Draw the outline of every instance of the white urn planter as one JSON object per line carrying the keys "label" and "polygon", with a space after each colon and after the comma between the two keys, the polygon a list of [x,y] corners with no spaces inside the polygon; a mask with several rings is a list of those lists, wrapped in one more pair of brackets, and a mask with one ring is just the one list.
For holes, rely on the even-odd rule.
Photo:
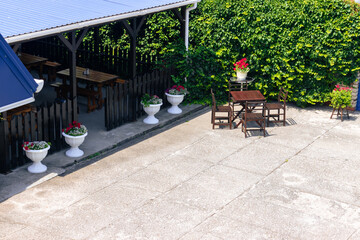
{"label": "white urn planter", "polygon": [[33,164],[31,165],[27,168],[30,173],[42,173],[46,171],[47,169],[47,167],[43,164],[41,162],[47,155],[48,151],[50,148],[50,146],[47,146],[49,147],[39,150],[26,150],[23,148],[28,158],[33,161]]}
{"label": "white urn planter", "polygon": [[85,154],[84,153],[83,151],[79,149],[79,146],[84,142],[86,135],[87,137],[87,131],[85,134],[78,136],[72,136],[67,134],[63,132],[62,134],[65,138],[66,143],[70,145],[71,148],[65,152],[66,156],[71,157],[80,157]]}
{"label": "white urn planter", "polygon": [[237,80],[240,81],[245,80],[247,76],[247,72],[245,73],[238,71],[236,72],[237,76]]}
{"label": "white urn planter", "polygon": [[159,113],[160,108],[162,104],[162,103],[158,104],[151,104],[147,107],[145,107],[142,103],[144,111],[149,115],[142,121],[146,124],[155,124],[159,123],[159,120],[154,116],[158,111]]}
{"label": "white urn planter", "polygon": [[181,94],[182,95],[174,95],[166,93],[165,93],[167,97],[168,102],[173,106],[166,111],[171,114],[178,114],[182,113],[182,111],[178,106],[183,100],[185,95]]}

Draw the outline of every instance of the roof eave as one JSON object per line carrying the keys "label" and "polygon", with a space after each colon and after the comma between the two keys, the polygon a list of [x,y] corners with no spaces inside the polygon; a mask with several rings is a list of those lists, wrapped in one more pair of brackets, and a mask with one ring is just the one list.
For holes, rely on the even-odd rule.
{"label": "roof eave", "polygon": [[48,36],[52,36],[57,34],[85,28],[104,24],[120,20],[133,18],[134,17],[142,16],[158,12],[160,12],[196,3],[202,0],[190,0],[188,1],[180,2],[163,6],[131,12],[112,16],[76,23],[49,29],[47,29],[35,32],[12,36],[5,38],[5,39],[8,44],[12,44],[24,42]]}

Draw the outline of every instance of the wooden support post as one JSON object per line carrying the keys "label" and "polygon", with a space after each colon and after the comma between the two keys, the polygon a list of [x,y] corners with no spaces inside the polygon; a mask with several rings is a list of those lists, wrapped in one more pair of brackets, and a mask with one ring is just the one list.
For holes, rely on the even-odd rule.
{"label": "wooden support post", "polygon": [[58,34],[58,36],[62,42],[66,45],[70,52],[69,57],[70,55],[70,65],[69,69],[70,71],[70,99],[72,100],[73,114],[72,118],[77,121],[78,119],[77,106],[77,100],[76,102],[77,96],[77,89],[76,68],[76,52],[86,34],[88,30],[88,28],[84,28],[78,35],[78,37],[76,37],[76,31],[72,31],[69,36],[69,40],[65,38],[63,34]]}
{"label": "wooden support post", "polygon": [[130,25],[127,20],[122,20],[122,23],[129,34],[130,36],[130,43],[129,64],[129,74],[131,79],[132,79],[137,75],[136,68],[136,45],[137,41],[136,40],[137,36],[142,28],[143,25],[147,16],[142,16],[142,17],[130,19]]}

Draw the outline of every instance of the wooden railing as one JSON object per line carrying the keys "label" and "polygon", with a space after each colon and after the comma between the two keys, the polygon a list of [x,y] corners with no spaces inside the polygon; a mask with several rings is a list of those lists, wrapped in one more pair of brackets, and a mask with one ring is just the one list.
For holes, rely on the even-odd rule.
{"label": "wooden railing", "polygon": [[130,81],[123,83],[117,83],[113,86],[108,86],[106,89],[105,114],[105,121],[106,129],[110,130],[128,122],[134,121],[140,117],[143,116],[144,112],[140,103],[142,96],[146,93],[153,95],[157,95],[163,99],[163,107],[167,105],[165,91],[168,88],[172,86],[171,74],[171,70],[161,71],[157,70],[150,73],[139,76]]}
{"label": "wooden railing", "polygon": [[[95,70],[115,74],[127,79],[129,78],[129,50],[123,50],[119,48],[114,48],[107,46],[97,46],[90,42],[82,42],[77,51],[77,66],[94,69]],[[69,68],[69,57],[67,47],[56,37],[51,37],[42,39],[22,44],[22,51],[30,54],[37,55],[48,58],[49,60],[61,63],[63,68]],[[138,76],[152,71],[153,67],[157,60],[157,56],[144,55],[137,53],[136,60],[137,70]]]}
{"label": "wooden railing", "polygon": [[74,120],[72,118],[73,115],[72,102],[71,100],[67,100],[61,103],[54,103],[48,106],[39,107],[36,111],[29,112],[14,116],[13,116],[9,122],[6,118],[0,121],[0,173],[6,173],[17,167],[21,166],[27,163],[27,160],[21,146],[24,141],[45,141],[51,143],[50,153],[58,151],[66,147],[67,146],[62,138],[62,129]]}

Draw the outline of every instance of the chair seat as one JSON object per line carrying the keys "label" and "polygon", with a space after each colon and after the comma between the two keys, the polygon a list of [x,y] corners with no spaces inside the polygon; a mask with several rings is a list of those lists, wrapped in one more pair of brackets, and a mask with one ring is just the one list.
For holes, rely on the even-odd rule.
{"label": "chair seat", "polygon": [[[263,120],[264,118],[264,116],[260,113],[248,113],[246,114],[247,120],[254,121],[259,120]],[[242,113],[242,119],[245,119],[245,113]]]}
{"label": "chair seat", "polygon": [[216,111],[219,112],[227,112],[232,111],[232,108],[229,106],[217,106],[217,107]]}
{"label": "chair seat", "polygon": [[266,103],[265,106],[266,109],[271,109],[269,110],[274,109],[283,109],[284,107],[285,106],[281,103]]}

